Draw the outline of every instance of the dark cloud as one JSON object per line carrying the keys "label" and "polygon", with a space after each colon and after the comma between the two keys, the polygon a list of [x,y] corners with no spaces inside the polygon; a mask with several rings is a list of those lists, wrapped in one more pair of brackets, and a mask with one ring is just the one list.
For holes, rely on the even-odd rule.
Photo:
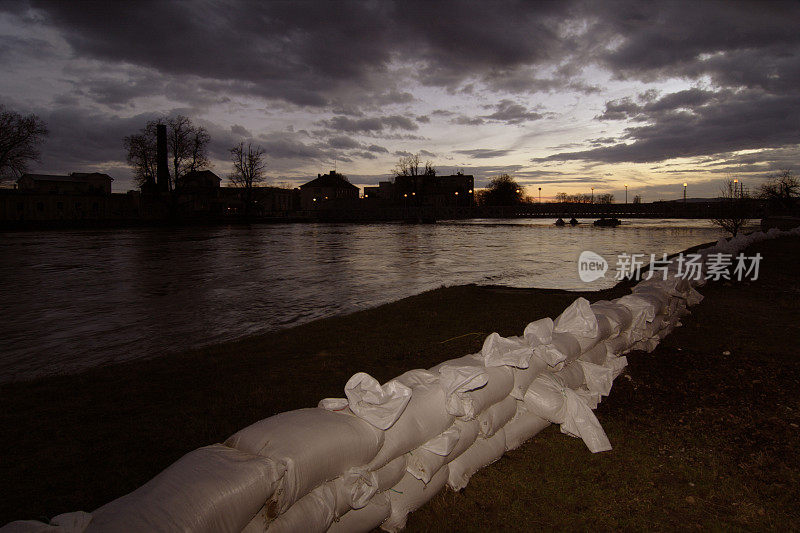
{"label": "dark cloud", "polygon": [[395,130],[399,129],[413,131],[419,128],[413,121],[406,117],[398,115],[391,116],[362,118],[351,118],[344,116],[336,116],[328,120],[321,121],[320,124],[330,129],[352,133],[379,132],[383,131],[384,129]]}
{"label": "dark cloud", "polygon": [[430,157],[436,157],[436,154],[427,150],[423,149],[419,151],[419,153],[421,156]]}
{"label": "dark cloud", "polygon": [[486,119],[504,122],[510,124],[519,124],[528,121],[542,119],[543,115],[535,112],[529,111],[526,107],[511,100],[505,99],[492,106],[486,106],[495,109],[494,113],[482,117]]}
{"label": "dark cloud", "polygon": [[362,145],[360,143],[349,137],[345,136],[337,136],[329,139],[327,144],[333,148],[344,149],[351,149],[360,147]]}
{"label": "dark cloud", "polygon": [[482,118],[478,117],[469,117],[462,115],[452,118],[449,122],[452,124],[474,126],[481,125],[485,122]]}
{"label": "dark cloud", "polygon": [[253,136],[251,132],[242,126],[235,123],[230,129],[232,134],[240,136],[246,138],[250,138]]}
{"label": "dark cloud", "polygon": [[506,156],[514,150],[486,149],[472,149],[470,150],[456,150],[455,153],[466,155],[470,156],[471,158],[482,159]]}
{"label": "dark cloud", "polygon": [[[638,163],[658,162],[673,158],[712,155],[742,150],[787,147],[796,147],[800,138],[800,95],[773,95],[760,91],[741,91],[733,93],[724,91],[708,97],[686,99],[685,95],[669,95],[637,109],[630,108],[620,112],[629,113],[647,124],[628,127],[623,138],[626,142],[588,150],[555,154],[535,161],[556,161],[579,160],[609,163],[629,162]],[[668,106],[662,102],[672,102]]]}

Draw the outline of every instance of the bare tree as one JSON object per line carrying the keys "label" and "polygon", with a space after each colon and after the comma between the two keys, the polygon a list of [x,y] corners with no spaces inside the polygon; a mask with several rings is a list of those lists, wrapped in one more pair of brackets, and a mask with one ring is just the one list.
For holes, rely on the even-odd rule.
{"label": "bare tree", "polygon": [[759,190],[759,196],[769,202],[773,208],[777,208],[781,210],[790,209],[796,206],[798,197],[800,197],[800,180],[790,169],[785,169],[776,174],[770,176],[766,182],[762,184]]}
{"label": "bare tree", "polygon": [[419,154],[414,154],[408,156],[402,157],[392,171],[395,177],[402,176],[435,176],[437,171],[432,165],[430,161],[426,162],[423,168]]}
{"label": "bare tree", "polygon": [[128,164],[133,168],[136,181],[140,187],[150,179],[155,179],[156,173],[157,136],[156,129],[157,124],[167,124],[167,144],[169,156],[171,163],[169,187],[173,189],[180,185],[181,179],[189,172],[201,169],[208,166],[210,162],[207,156],[207,148],[210,138],[205,128],[200,126],[195,126],[189,118],[182,115],[149,121],[139,133],[124,138],[124,144],[128,153],[127,158]]}
{"label": "bare tree", "polygon": [[720,190],[720,195],[725,201],[725,214],[718,218],[711,219],[712,223],[735,236],[749,221],[745,214],[745,207],[743,204],[747,197],[746,193],[739,188],[737,182],[729,178],[724,183]]}
{"label": "bare tree", "polygon": [[254,187],[265,180],[264,171],[266,167],[265,154],[264,149],[260,146],[253,148],[251,143],[248,143],[246,147],[243,141],[238,145],[230,149],[231,157],[233,163],[234,169],[229,176],[230,181],[233,186],[244,189],[245,217],[249,216],[252,205]]}
{"label": "bare tree", "polygon": [[141,188],[148,182],[155,183],[157,172],[156,121],[151,121],[142,129],[140,133],[125,137],[123,141],[127,154],[127,162],[132,168],[134,172],[134,178],[138,186]]}
{"label": "bare tree", "polygon": [[612,204],[614,201],[614,195],[609,193],[605,193],[607,194],[601,194],[597,196],[597,203],[602,204]]}
{"label": "bare tree", "polygon": [[40,156],[38,146],[48,133],[45,123],[34,114],[23,116],[16,112],[7,110],[0,105],[0,182],[20,176],[27,171],[27,166],[30,161],[38,161]]}

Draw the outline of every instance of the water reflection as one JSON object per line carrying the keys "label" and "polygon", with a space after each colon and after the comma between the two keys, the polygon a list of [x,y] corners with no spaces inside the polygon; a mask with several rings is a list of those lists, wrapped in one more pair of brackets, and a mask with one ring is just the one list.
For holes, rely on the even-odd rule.
{"label": "water reflection", "polygon": [[[100,363],[152,356],[286,326],[388,302],[446,284],[476,283],[572,289],[587,289],[577,276],[576,257],[586,249],[600,253],[614,266],[618,253],[673,253],[720,236],[706,221],[648,220],[629,222],[615,229],[587,226],[555,228],[550,220],[475,220],[427,225],[376,224],[360,225],[325,224],[231,227],[11,233],[0,236],[0,276],[4,300],[0,330],[0,381],[61,371],[72,371]],[[588,286],[599,289],[614,284],[609,275]]]}

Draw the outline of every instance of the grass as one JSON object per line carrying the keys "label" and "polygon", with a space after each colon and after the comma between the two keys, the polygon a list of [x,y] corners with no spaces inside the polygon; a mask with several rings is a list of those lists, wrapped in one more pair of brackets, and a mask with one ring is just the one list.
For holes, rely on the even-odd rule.
{"label": "grass", "polygon": [[[610,452],[591,455],[581,441],[564,436],[552,427],[474,476],[464,492],[444,491],[409,518],[410,531],[450,531],[557,529],[668,529],[702,527],[730,529],[792,528],[798,522],[800,418],[800,354],[799,285],[795,277],[800,251],[800,238],[764,242],[751,248],[765,256],[759,281],[710,284],[700,291],[707,297],[652,354],[637,352],[628,356],[631,365],[596,412],[615,449]],[[529,321],[545,316],[555,317],[580,294],[572,292],[463,286],[438,289],[377,308],[171,356],[92,369],[82,374],[0,385],[3,460],[0,464],[0,524],[17,519],[44,519],[66,511],[91,510],[138,487],[189,450],[224,439],[249,423],[282,411],[315,405],[320,398],[343,395],[343,383],[355,372],[364,370],[383,382],[412,368],[428,367],[443,360],[479,350],[487,333],[518,334]],[[623,285],[607,291],[583,294],[591,300],[613,298],[629,292]]]}

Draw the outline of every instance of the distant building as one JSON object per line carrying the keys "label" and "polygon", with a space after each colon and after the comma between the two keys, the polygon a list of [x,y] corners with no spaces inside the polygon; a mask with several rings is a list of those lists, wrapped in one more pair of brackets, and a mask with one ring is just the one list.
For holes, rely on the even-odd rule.
{"label": "distant building", "polygon": [[301,194],[301,209],[306,210],[329,208],[345,208],[359,199],[359,189],[348,181],[346,177],[334,171],[330,171],[330,173],[323,175],[318,174],[317,178],[300,186]]}
{"label": "distant building", "polygon": [[42,174],[23,174],[17,181],[17,188],[22,191],[43,194],[74,194],[97,195],[110,195],[112,178],[108,175],[103,173],[84,173],[74,172],[67,176]]}
{"label": "distant building", "polygon": [[396,176],[394,186],[394,199],[399,205],[403,204],[434,207],[469,207],[474,205],[474,179],[473,175],[456,174],[445,176]]}
{"label": "distant building", "polygon": [[386,201],[392,200],[394,196],[394,183],[387,181],[380,181],[378,186],[366,187],[364,189],[364,197],[370,199],[374,199]]}
{"label": "distant building", "polygon": [[185,174],[180,180],[179,189],[186,192],[203,192],[205,193],[212,192],[220,188],[221,178],[213,172],[209,170],[200,170],[198,171],[191,171]]}

